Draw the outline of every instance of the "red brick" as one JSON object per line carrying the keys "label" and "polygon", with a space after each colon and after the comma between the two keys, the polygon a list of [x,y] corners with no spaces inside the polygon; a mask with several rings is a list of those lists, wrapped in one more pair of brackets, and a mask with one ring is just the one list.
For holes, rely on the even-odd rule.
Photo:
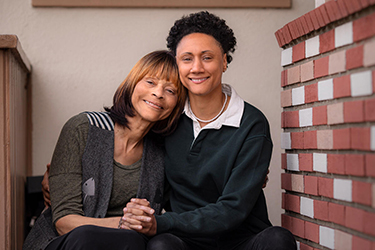
{"label": "red brick", "polygon": [[315,78],[323,77],[328,75],[329,67],[329,57],[327,56],[316,60],[315,59],[315,63],[314,74]]}
{"label": "red brick", "polygon": [[364,160],[365,158],[363,154],[346,154],[345,157],[345,173],[348,175],[360,176],[364,176],[365,174],[365,167]]}
{"label": "red brick", "polygon": [[318,177],[314,176],[312,176],[306,175],[304,178],[305,189],[305,193],[308,194],[314,195],[318,195]]}
{"label": "red brick", "polygon": [[375,35],[375,12],[372,12],[371,14],[362,18],[353,21],[353,38],[354,42],[355,42],[371,37]]}
{"label": "red brick", "polygon": [[[364,229],[365,215],[365,211],[360,209],[348,206],[346,206],[345,211],[345,226],[352,229],[356,230],[363,233]],[[357,249],[359,248],[354,248]]]}
{"label": "red brick", "polygon": [[[365,121],[375,121],[375,98],[373,99],[365,100],[364,108],[365,116]],[[306,88],[305,89],[306,91]]]}
{"label": "red brick", "polygon": [[281,217],[281,221],[282,227],[283,227],[289,230],[290,232],[292,229],[292,217],[285,214],[282,214]]}
{"label": "red brick", "polygon": [[375,177],[375,154],[366,154],[365,157],[365,168],[366,176],[368,176]]}
{"label": "red brick", "polygon": [[287,160],[286,153],[282,153],[281,156],[281,165],[282,169],[287,169]]}
{"label": "red brick", "polygon": [[299,166],[299,170],[302,171],[307,171],[312,172],[313,170],[313,155],[308,153],[300,153],[302,154],[298,154]]}
{"label": "red brick", "polygon": [[346,102],[344,104],[344,122],[347,123],[363,122],[365,121],[364,112],[364,101],[362,100],[358,100],[360,101],[356,101]]}
{"label": "red brick", "polygon": [[356,68],[363,67],[363,50],[364,46],[362,45],[360,46],[346,50],[346,70],[348,70]]}
{"label": "red brick", "polygon": [[339,7],[336,1],[330,1],[325,4],[325,5],[329,16],[331,21],[335,21],[340,19],[344,17],[343,16],[340,11]]}
{"label": "red brick", "polygon": [[295,23],[299,32],[300,36],[300,37],[306,34],[307,34],[304,29],[300,20],[300,18],[298,18],[294,20]]}
{"label": "red brick", "polygon": [[293,63],[301,60],[305,58],[305,43],[304,41],[300,43],[294,46],[293,45],[292,51],[293,49],[292,58]]}
{"label": "red brick", "polygon": [[310,15],[306,14],[304,15],[303,16],[306,21],[309,31],[310,32],[314,31],[314,26],[311,19]]}
{"label": "red brick", "polygon": [[300,213],[300,197],[296,195],[286,194],[285,197],[285,210],[294,211],[292,212]]}
{"label": "red brick", "polygon": [[350,15],[351,14],[358,12],[361,8],[361,6],[356,1],[358,0],[347,0],[345,1],[344,1],[346,5],[347,9]]}
{"label": "red brick", "polygon": [[368,127],[363,127],[365,128],[359,127],[354,127],[356,128],[351,128],[351,147],[352,149],[365,150],[370,150],[370,128]]}
{"label": "red brick", "polygon": [[[327,123],[327,106],[316,106],[318,107],[313,107],[313,124],[314,126],[319,125],[326,125]],[[306,86],[305,89],[306,91]]]}
{"label": "red brick", "polygon": [[288,44],[293,40],[289,29],[287,25],[285,25],[282,29],[284,37],[286,44]]}
{"label": "red brick", "polygon": [[375,236],[375,213],[371,212],[365,212],[365,216],[366,218],[364,227],[364,231],[365,233],[370,235]]}
{"label": "red brick", "polygon": [[357,236],[353,235],[352,242],[352,249],[368,250],[372,250],[371,249],[372,242],[366,239],[361,238]]}
{"label": "red brick", "polygon": [[328,197],[329,198],[333,198],[333,179],[329,178],[319,177],[318,180],[318,192],[320,196]]}
{"label": "red brick", "polygon": [[319,101],[318,100],[318,84],[316,83],[308,85],[305,86],[305,103],[310,103]]}
{"label": "red brick", "polygon": [[345,175],[345,155],[339,154],[328,154],[327,157],[327,172],[329,173]]}
{"label": "red brick", "polygon": [[303,30],[304,28],[304,33],[306,34],[310,33],[310,31],[309,27],[305,18],[305,16],[300,16],[302,17],[298,18],[300,23],[301,23]]}
{"label": "red brick", "polygon": [[289,68],[287,72],[287,83],[288,85],[300,82],[300,66],[294,66],[296,67]]}
{"label": "red brick", "polygon": [[286,173],[282,173],[281,176],[281,188],[286,190],[290,190],[291,192],[292,188],[292,185],[291,174]]}
{"label": "red brick", "polygon": [[313,250],[316,249],[312,247],[301,242],[300,243],[300,250]]}
{"label": "red brick", "polygon": [[370,2],[366,0],[359,0],[360,3],[362,8],[364,9],[365,8],[369,6],[370,4]]}
{"label": "red brick", "polygon": [[282,47],[285,43],[282,37],[281,32],[280,30],[279,30],[274,33],[274,34],[277,40],[279,47]]}
{"label": "red brick", "polygon": [[292,217],[292,228],[291,232],[295,235],[299,237],[304,238],[305,235],[304,228],[305,221],[294,217]]}
{"label": "red brick", "polygon": [[283,87],[287,86],[287,70],[283,70],[281,73],[281,87]]}
{"label": "red brick", "polygon": [[317,131],[315,130],[311,131],[304,131],[304,149],[316,149],[317,147]]}
{"label": "red brick", "polygon": [[298,38],[299,36],[298,37],[298,32],[293,22],[289,22],[286,26],[287,26],[290,32],[290,33],[292,40],[294,40]]}
{"label": "red brick", "polygon": [[351,148],[350,141],[350,128],[346,128],[342,129],[337,129],[333,130],[333,149],[349,149]]}
{"label": "red brick", "polygon": [[284,120],[285,118],[284,124],[286,128],[292,128],[299,127],[299,112],[297,111],[285,111],[284,114]]}
{"label": "red brick", "polygon": [[298,25],[296,19],[292,21],[291,22],[291,23],[293,27],[295,30],[297,37],[298,38],[302,36],[303,36],[303,30],[302,32]]}
{"label": "red brick", "polygon": [[326,24],[322,15],[322,14],[318,8],[316,8],[312,11],[310,12],[314,12],[317,18],[319,25],[319,27],[324,27]]}
{"label": "red brick", "polygon": [[375,93],[375,70],[373,70],[372,73],[372,84],[373,86],[372,85],[373,93]]}
{"label": "red brick", "polygon": [[325,4],[322,5],[317,8],[318,10],[318,12],[319,10],[321,14],[325,25],[329,24],[332,21],[329,18],[326,7],[325,8]]}
{"label": "red brick", "polygon": [[305,238],[316,243],[319,243],[319,225],[317,224],[306,221],[305,224]]}
{"label": "red brick", "polygon": [[294,149],[303,149],[304,147],[304,137],[303,132],[291,132],[291,148]]}
{"label": "red brick", "polygon": [[356,181],[353,180],[352,183],[352,198],[353,202],[354,202],[366,205],[371,206],[371,190],[372,186],[371,183]]}
{"label": "red brick", "polygon": [[325,33],[324,33],[319,36],[320,43],[320,47],[319,49],[320,53],[323,53],[334,50],[335,48],[335,40],[334,29],[329,31]]}
{"label": "red brick", "polygon": [[320,25],[316,14],[315,11],[311,11],[306,14],[309,15],[313,24],[314,28],[314,30],[318,30],[321,26]]}
{"label": "red brick", "polygon": [[341,225],[345,225],[345,206],[343,205],[338,204],[330,202],[328,204],[328,220],[331,222]]}
{"label": "red brick", "polygon": [[346,75],[344,76],[338,77],[333,79],[333,97],[336,98],[348,97],[351,96],[350,77],[350,75]]}
{"label": "red brick", "polygon": [[328,221],[328,202],[319,200],[314,200],[314,218],[321,220]]}
{"label": "red brick", "polygon": [[349,15],[348,11],[347,11],[345,3],[344,5],[344,0],[337,0],[337,4],[339,8],[340,12],[343,18],[344,17],[345,17]]}

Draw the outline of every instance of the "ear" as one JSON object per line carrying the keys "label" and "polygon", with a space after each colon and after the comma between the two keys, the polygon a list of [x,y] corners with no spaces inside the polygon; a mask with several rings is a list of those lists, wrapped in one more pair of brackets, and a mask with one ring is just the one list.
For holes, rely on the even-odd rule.
{"label": "ear", "polygon": [[223,71],[224,73],[227,69],[227,63],[228,65],[227,60],[227,55],[228,54],[224,53],[223,58]]}

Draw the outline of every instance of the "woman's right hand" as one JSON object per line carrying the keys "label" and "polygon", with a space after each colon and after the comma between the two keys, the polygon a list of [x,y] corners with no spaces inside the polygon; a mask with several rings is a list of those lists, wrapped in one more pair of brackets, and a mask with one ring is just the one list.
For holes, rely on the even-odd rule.
{"label": "woman's right hand", "polygon": [[43,195],[44,201],[45,206],[47,207],[51,206],[50,196],[49,187],[49,175],[50,163],[47,164],[47,169],[44,175],[42,182],[41,181]]}

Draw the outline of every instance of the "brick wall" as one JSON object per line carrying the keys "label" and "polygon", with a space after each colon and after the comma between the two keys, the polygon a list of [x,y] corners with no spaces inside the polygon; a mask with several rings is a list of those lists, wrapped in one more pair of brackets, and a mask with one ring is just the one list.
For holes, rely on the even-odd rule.
{"label": "brick wall", "polygon": [[286,171],[282,175],[282,206],[285,212],[282,216],[282,225],[290,230],[296,237],[300,249],[345,249],[375,250],[375,71],[375,0],[323,0],[314,10],[288,23],[274,34],[282,50],[281,94],[282,118],[282,131],[281,146],[286,151],[282,155],[282,168]]}

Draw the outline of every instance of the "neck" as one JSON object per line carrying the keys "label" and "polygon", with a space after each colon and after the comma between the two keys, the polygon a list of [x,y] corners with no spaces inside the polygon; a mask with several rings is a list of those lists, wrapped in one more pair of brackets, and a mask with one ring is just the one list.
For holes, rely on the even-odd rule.
{"label": "neck", "polygon": [[229,102],[229,97],[221,92],[221,88],[219,93],[213,95],[201,96],[189,95],[189,103],[191,111],[197,120],[200,122],[201,126],[204,126],[209,123],[217,119],[226,109]]}

